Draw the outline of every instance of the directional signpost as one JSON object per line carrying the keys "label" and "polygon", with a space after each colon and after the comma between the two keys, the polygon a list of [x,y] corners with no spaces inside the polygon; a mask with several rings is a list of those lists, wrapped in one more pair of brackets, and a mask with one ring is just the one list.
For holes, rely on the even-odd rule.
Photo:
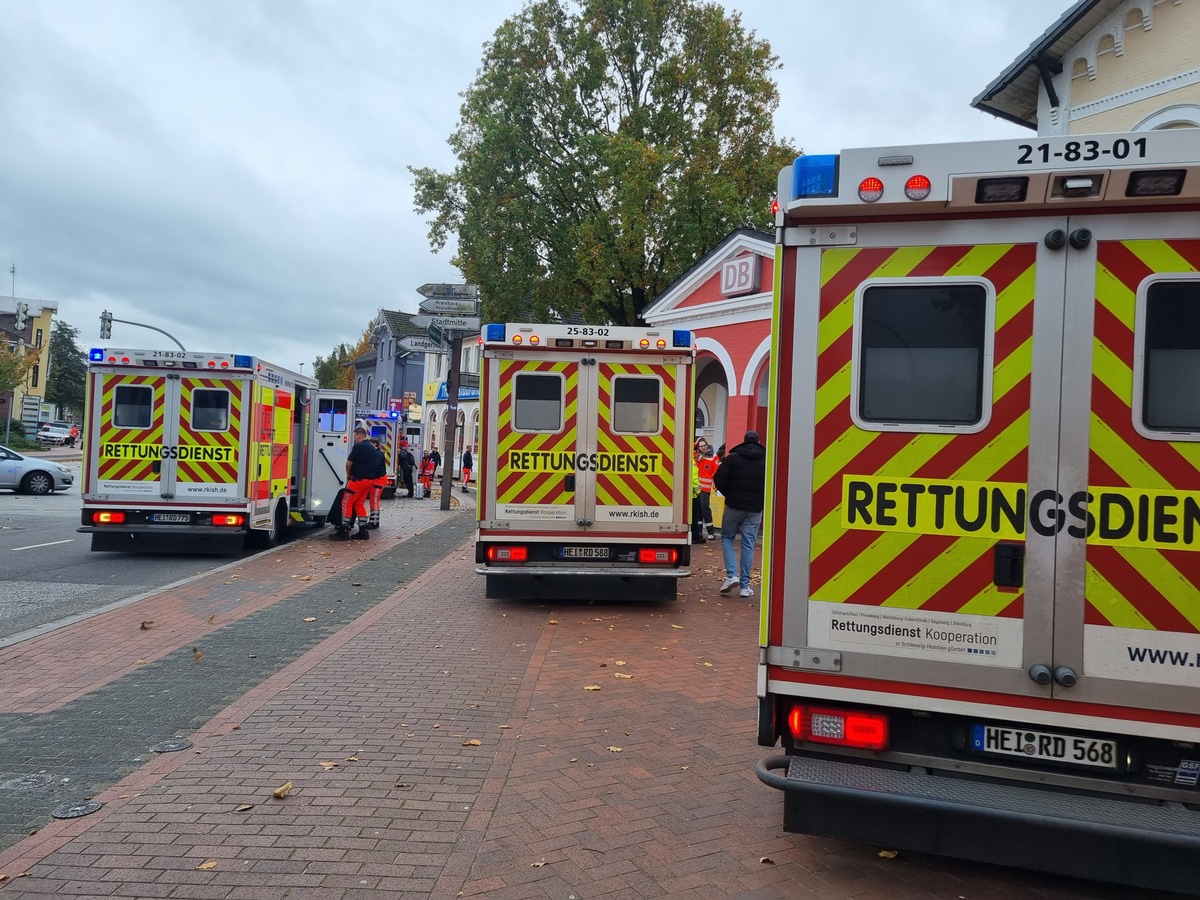
{"label": "directional signpost", "polygon": [[444,352],[444,348],[441,342],[435,342],[426,337],[412,336],[399,339],[399,345],[402,350],[408,352]]}
{"label": "directional signpost", "polygon": [[452,487],[452,467],[450,453],[455,444],[462,339],[465,333],[480,331],[481,324],[477,284],[441,284],[427,283],[416,289],[423,298],[419,306],[420,314],[411,318],[415,327],[427,329],[429,343],[439,346],[449,344],[447,391],[447,413],[445,421],[444,447],[447,453],[447,463],[443,471],[441,509],[449,510]]}

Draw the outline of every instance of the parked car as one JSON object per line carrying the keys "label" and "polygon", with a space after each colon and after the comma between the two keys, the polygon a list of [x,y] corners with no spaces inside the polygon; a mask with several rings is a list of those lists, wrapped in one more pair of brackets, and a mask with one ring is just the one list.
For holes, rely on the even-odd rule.
{"label": "parked car", "polygon": [[66,490],[73,484],[74,476],[70,470],[49,460],[25,456],[0,444],[0,488],[31,494],[48,494],[54,491]]}
{"label": "parked car", "polygon": [[59,421],[44,423],[37,432],[37,438],[39,442],[52,445],[61,445],[70,440],[72,423]]}

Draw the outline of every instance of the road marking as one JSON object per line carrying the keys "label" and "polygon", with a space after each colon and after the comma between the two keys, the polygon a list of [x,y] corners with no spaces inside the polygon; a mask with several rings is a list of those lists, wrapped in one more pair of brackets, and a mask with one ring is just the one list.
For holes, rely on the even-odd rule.
{"label": "road marking", "polygon": [[74,538],[65,540],[57,541],[22,547],[15,547],[10,549],[14,552],[22,550],[32,549],[74,542]]}

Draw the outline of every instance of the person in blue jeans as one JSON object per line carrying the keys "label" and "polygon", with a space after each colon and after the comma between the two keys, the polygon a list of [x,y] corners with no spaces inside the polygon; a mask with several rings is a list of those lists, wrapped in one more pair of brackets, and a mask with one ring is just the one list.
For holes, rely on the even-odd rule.
{"label": "person in blue jeans", "polygon": [[[726,578],[720,589],[721,594],[727,593],[740,584],[740,597],[750,597],[753,593],[750,587],[750,574],[755,544],[762,519],[765,491],[765,450],[762,446],[757,431],[750,430],[745,433],[743,442],[728,451],[714,478],[714,485],[725,498],[725,508],[721,518],[721,528]],[[741,531],[740,559],[735,559],[735,536]]]}

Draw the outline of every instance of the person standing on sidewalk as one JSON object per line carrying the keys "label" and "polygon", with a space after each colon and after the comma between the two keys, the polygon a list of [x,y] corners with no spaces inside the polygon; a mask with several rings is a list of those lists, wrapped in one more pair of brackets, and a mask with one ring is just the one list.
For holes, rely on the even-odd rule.
{"label": "person standing on sidewalk", "polygon": [[719,464],[712,448],[705,439],[701,438],[696,443],[696,462],[700,483],[700,504],[703,524],[709,539],[715,539],[715,535],[711,505],[711,493],[713,486],[713,480]]}
{"label": "person standing on sidewalk", "polygon": [[[368,540],[367,519],[367,499],[373,487],[382,451],[376,449],[370,442],[365,428],[359,427],[354,430],[354,444],[349,451],[346,461],[347,489],[343,499],[342,523],[330,537],[335,540],[345,540],[349,539]],[[358,531],[351,535],[350,531],[357,517]]]}
{"label": "person standing on sidewalk", "polygon": [[[726,500],[721,526],[724,562],[727,576],[720,589],[720,593],[727,593],[740,583],[740,596],[749,597],[753,593],[749,585],[754,548],[761,523],[765,492],[765,449],[761,446],[758,432],[751,430],[746,432],[742,443],[729,450],[714,477],[714,484]],[[740,529],[742,534],[739,565],[735,567],[734,537]]]}
{"label": "person standing on sidewalk", "polygon": [[473,459],[470,449],[465,449],[462,454],[461,459],[461,467],[462,471],[461,486],[462,492],[468,493],[468,485],[473,467]]}
{"label": "person standing on sidewalk", "polygon": [[410,498],[414,497],[414,471],[416,464],[416,460],[406,441],[401,446],[399,459],[402,473],[402,479],[407,492],[406,497]]}
{"label": "person standing on sidewalk", "polygon": [[369,513],[366,527],[372,529],[379,529],[381,521],[381,506],[382,496],[388,482],[386,457],[381,448],[379,439],[371,437],[370,442],[379,453],[378,463],[375,472],[375,476],[369,496]]}

